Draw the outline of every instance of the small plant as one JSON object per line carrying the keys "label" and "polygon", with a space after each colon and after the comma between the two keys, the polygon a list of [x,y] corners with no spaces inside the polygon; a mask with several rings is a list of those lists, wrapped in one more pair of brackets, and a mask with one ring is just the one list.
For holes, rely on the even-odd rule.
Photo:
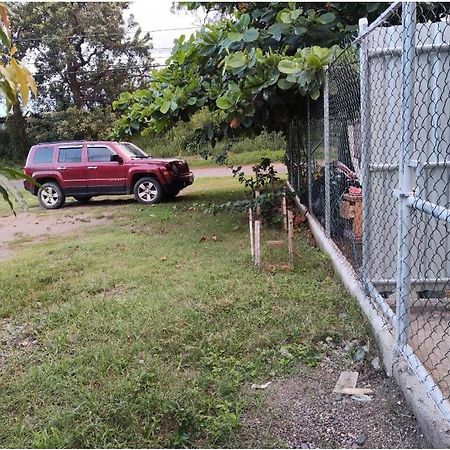
{"label": "small plant", "polygon": [[277,172],[269,158],[262,158],[260,162],[252,167],[253,175],[247,176],[240,165],[235,168],[231,166],[233,176],[237,178],[239,182],[251,191],[251,198],[242,200],[232,201],[220,204],[213,204],[209,205],[206,211],[215,214],[219,211],[228,210],[241,212],[246,211],[250,208],[257,210],[264,221],[268,224],[273,224],[278,223],[279,219],[277,212],[281,198],[283,194],[283,189],[280,183],[281,179],[277,176]]}

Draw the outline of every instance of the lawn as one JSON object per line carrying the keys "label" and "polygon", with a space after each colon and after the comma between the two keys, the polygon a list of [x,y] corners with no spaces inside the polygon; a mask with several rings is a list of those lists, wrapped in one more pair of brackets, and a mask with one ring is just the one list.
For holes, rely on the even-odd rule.
{"label": "lawn", "polygon": [[[243,411],[257,407],[255,397],[249,394],[249,384],[276,378],[303,364],[314,366],[320,358],[325,337],[331,336],[338,342],[344,339],[368,339],[363,318],[357,306],[334,277],[330,262],[316,247],[309,245],[305,229],[296,233],[297,258],[294,272],[277,269],[276,264],[286,260],[285,249],[269,250],[263,246],[263,261],[275,264],[257,272],[251,265],[246,217],[238,213],[204,214],[204,204],[241,198],[243,194],[235,179],[200,179],[174,202],[145,207],[133,202],[121,202],[108,208],[113,217],[111,223],[69,236],[56,236],[44,242],[17,247],[15,256],[0,263],[0,324],[16,332],[0,350],[0,447],[127,447],[240,446],[236,438]],[[279,238],[281,231],[263,229],[263,240]]]}
{"label": "lawn", "polygon": [[[24,189],[20,189],[19,192],[22,196],[28,208],[31,208],[39,205],[38,199],[30,193]],[[0,198],[0,217],[8,216],[12,213],[11,209],[7,202]],[[22,211],[21,206],[10,193],[9,197],[13,205],[14,210],[16,213]]]}
{"label": "lawn", "polygon": [[[262,158],[268,158],[273,162],[281,162],[284,160],[285,150],[257,150],[253,151],[248,151],[240,153],[229,153],[227,159],[227,164],[232,166],[247,165],[253,165],[259,163]],[[191,168],[213,167],[217,167],[217,163],[215,163],[213,159],[205,159],[199,156],[181,156],[181,158],[186,160]]]}

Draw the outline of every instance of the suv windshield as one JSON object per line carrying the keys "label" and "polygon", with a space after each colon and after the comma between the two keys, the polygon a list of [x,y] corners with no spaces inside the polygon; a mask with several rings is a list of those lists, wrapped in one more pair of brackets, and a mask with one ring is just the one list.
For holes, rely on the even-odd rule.
{"label": "suv windshield", "polygon": [[129,156],[133,159],[138,158],[151,158],[151,156],[147,155],[145,152],[135,145],[131,143],[125,142],[123,142],[118,144],[123,151]]}

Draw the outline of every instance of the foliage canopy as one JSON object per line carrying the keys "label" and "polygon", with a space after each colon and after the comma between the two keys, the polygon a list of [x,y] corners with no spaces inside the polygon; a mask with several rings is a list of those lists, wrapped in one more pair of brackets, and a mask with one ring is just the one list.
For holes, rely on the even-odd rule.
{"label": "foliage canopy", "polygon": [[[354,5],[345,3],[232,3],[228,4],[204,4],[217,9],[224,15],[221,20],[204,26],[194,35],[187,39],[182,35],[176,42],[166,68],[152,72],[152,80],[146,89],[123,93],[112,105],[121,114],[114,133],[118,137],[139,132],[157,134],[173,126],[179,120],[188,120],[198,109],[206,107],[213,112],[226,112],[223,126],[210,126],[198,132],[198,143],[223,137],[231,129],[260,129],[265,126],[273,130],[284,130],[291,117],[302,113],[305,97],[319,98],[324,68],[338,49],[336,45],[345,37],[355,32],[358,18],[368,14],[377,15],[384,6],[379,3],[358,3]],[[193,9],[200,7],[201,3],[188,3],[186,8]]]}
{"label": "foliage canopy", "polygon": [[[13,45],[8,10],[5,4],[0,3],[0,95],[5,98],[8,112],[21,101],[23,105],[26,105],[29,99],[30,93],[36,94],[36,86],[33,78],[27,68],[21,64],[19,60],[15,58],[17,48]],[[16,171],[6,167],[0,166],[0,194],[13,210],[13,206],[8,193],[9,191],[21,205],[23,203],[21,198],[16,189],[9,182],[6,176],[15,177],[18,175]]]}

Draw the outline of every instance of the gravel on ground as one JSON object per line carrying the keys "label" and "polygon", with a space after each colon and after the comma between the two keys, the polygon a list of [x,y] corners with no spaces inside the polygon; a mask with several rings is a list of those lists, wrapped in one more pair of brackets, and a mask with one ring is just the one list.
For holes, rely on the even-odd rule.
{"label": "gravel on ground", "polygon": [[[386,376],[382,368],[374,369],[371,364],[372,357],[357,363],[352,363],[344,349],[345,344],[337,345],[332,344],[320,364],[314,369],[304,366],[299,367],[294,375],[273,381],[264,392],[254,390],[250,395],[263,397],[258,407],[247,413],[244,419],[239,440],[245,446],[256,448],[278,447],[299,448],[430,448],[417,422],[411,411],[405,403],[401,393],[394,381]],[[358,387],[370,388],[375,392],[369,401],[359,401],[348,395],[332,393],[341,372],[348,370],[359,372]]]}

